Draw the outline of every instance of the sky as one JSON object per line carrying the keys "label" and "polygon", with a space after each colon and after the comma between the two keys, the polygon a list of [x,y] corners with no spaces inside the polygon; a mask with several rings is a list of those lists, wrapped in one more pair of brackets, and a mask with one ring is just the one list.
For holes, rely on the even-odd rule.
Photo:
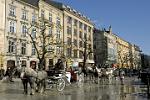
{"label": "sky", "polygon": [[109,29],[107,28],[111,25],[113,32],[125,40],[133,44],[135,44],[139,46],[141,49],[143,54],[144,53],[150,55],[150,12],[150,0],[55,0],[70,6],[71,7],[75,9],[84,15],[90,18],[92,21],[96,26],[96,27],[101,29],[104,28]]}

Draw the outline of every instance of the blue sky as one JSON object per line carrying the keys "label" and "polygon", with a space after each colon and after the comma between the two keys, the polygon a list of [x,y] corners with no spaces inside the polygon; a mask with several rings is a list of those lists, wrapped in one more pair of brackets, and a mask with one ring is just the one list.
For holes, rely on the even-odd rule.
{"label": "blue sky", "polygon": [[106,30],[109,26],[110,25],[112,26],[113,32],[125,40],[137,45],[140,46],[140,47],[143,52],[144,53],[150,55],[150,0],[55,0],[61,2],[70,6],[88,17],[96,24],[96,27],[102,28],[106,28]]}

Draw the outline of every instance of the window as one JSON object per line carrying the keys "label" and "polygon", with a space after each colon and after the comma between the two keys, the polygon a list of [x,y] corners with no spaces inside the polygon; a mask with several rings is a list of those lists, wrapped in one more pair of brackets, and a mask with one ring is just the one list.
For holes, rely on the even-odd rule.
{"label": "window", "polygon": [[61,25],[60,20],[60,18],[58,16],[56,20],[56,25],[59,26]]}
{"label": "window", "polygon": [[82,32],[80,30],[79,35],[79,37],[82,38]]}
{"label": "window", "polygon": [[10,16],[14,17],[16,14],[16,8],[14,6],[10,5],[9,14]]}
{"label": "window", "polygon": [[87,33],[84,33],[84,39],[88,40],[87,39]]}
{"label": "window", "polygon": [[67,26],[67,34],[71,34],[72,32],[72,31],[71,27]]}
{"label": "window", "polygon": [[33,14],[32,17],[32,22],[36,22],[37,19],[35,14]]}
{"label": "window", "polygon": [[67,40],[67,44],[70,45],[71,45],[71,38],[68,38]]}
{"label": "window", "polygon": [[82,29],[83,24],[80,22],[79,24],[79,28]]}
{"label": "window", "polygon": [[77,41],[78,40],[74,39],[74,46],[77,46]]}
{"label": "window", "polygon": [[69,24],[73,23],[72,22],[72,18],[69,16],[68,15],[67,22]]}
{"label": "window", "polygon": [[71,57],[71,48],[67,48],[67,57]]}
{"label": "window", "polygon": [[84,29],[86,32],[87,28],[87,25],[84,25]]}
{"label": "window", "polygon": [[27,26],[26,25],[22,25],[22,36],[25,37],[26,37],[27,30]]}
{"label": "window", "polygon": [[48,36],[52,36],[52,27],[49,27]]}
{"label": "window", "polygon": [[77,36],[77,29],[74,29],[74,36]]}
{"label": "window", "polygon": [[56,30],[57,34],[56,32],[56,37],[57,39],[61,39],[61,33],[59,29]]}
{"label": "window", "polygon": [[8,51],[9,53],[13,53],[15,50],[15,45],[14,41],[9,41],[8,46],[9,44]]}
{"label": "window", "polygon": [[61,47],[57,46],[56,49],[56,54],[60,54],[61,52]]}
{"label": "window", "polygon": [[74,58],[77,58],[77,50],[74,50]]}
{"label": "window", "polygon": [[81,47],[83,47],[83,44],[81,40],[79,43],[80,48]]}
{"label": "window", "polygon": [[27,11],[23,10],[22,13],[22,18],[23,20],[27,20]]}
{"label": "window", "polygon": [[49,13],[49,21],[52,22],[52,15],[53,14]]}
{"label": "window", "polygon": [[14,21],[9,21],[9,32],[12,33],[16,33],[16,22]]}
{"label": "window", "polygon": [[32,32],[31,34],[32,38],[36,38],[36,29],[34,28],[33,27]]}
{"label": "window", "polygon": [[77,26],[77,20],[75,18],[74,22],[74,26]]}
{"label": "window", "polygon": [[83,52],[81,51],[79,51],[79,58],[81,58],[82,60],[83,56]]}
{"label": "window", "polygon": [[44,18],[45,13],[44,10],[41,10],[41,18]]}
{"label": "window", "polygon": [[36,51],[34,45],[32,45],[32,55],[35,55],[36,53]]}
{"label": "window", "polygon": [[91,32],[91,27],[89,27],[88,30],[88,32]]}
{"label": "window", "polygon": [[91,33],[88,38],[89,41],[91,41]]}
{"label": "window", "polygon": [[26,43],[22,43],[21,48],[21,54],[25,55],[26,53]]}

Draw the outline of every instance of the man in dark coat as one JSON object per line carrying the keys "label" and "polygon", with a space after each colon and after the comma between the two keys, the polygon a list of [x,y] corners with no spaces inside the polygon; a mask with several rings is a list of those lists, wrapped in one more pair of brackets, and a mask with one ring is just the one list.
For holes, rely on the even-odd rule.
{"label": "man in dark coat", "polygon": [[64,68],[65,70],[64,65],[61,59],[58,59],[57,63],[55,64],[55,68],[54,69],[58,71],[60,70],[64,70]]}

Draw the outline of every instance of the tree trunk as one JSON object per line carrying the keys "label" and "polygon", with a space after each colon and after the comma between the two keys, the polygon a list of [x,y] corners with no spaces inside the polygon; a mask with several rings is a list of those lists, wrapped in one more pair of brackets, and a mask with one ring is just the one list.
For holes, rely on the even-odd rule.
{"label": "tree trunk", "polygon": [[38,64],[39,70],[43,70],[45,67],[45,59],[39,59],[39,66]]}

